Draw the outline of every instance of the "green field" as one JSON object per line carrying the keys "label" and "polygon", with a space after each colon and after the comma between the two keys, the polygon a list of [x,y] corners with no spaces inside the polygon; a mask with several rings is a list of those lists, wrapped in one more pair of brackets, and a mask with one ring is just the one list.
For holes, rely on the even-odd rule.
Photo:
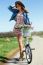
{"label": "green field", "polygon": [[[6,56],[7,53],[11,52],[11,50],[18,48],[18,44],[17,39],[16,37],[9,37],[11,38],[5,37],[7,38],[0,38],[0,56]],[[32,40],[31,36],[30,38],[30,42]]]}
{"label": "green field", "polygon": [[0,38],[0,56],[4,56],[10,51],[13,49],[16,49],[18,47],[18,43],[16,37],[6,38],[8,37],[4,38]]}

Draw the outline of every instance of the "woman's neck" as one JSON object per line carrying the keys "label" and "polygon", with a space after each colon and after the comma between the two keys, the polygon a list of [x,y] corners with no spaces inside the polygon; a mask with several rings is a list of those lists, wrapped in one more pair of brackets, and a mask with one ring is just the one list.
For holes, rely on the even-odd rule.
{"label": "woman's neck", "polygon": [[18,11],[22,13],[24,12],[21,8],[21,10]]}

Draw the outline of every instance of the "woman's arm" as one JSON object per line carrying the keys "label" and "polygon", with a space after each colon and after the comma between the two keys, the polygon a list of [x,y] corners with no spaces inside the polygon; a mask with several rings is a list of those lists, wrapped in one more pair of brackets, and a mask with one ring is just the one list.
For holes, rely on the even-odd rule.
{"label": "woman's arm", "polygon": [[11,12],[16,13],[20,12],[19,11],[16,7],[10,6],[8,8]]}
{"label": "woman's arm", "polygon": [[29,17],[28,17],[27,13],[23,13],[24,17],[24,22],[26,25],[30,25]]}
{"label": "woman's arm", "polygon": [[8,9],[12,12],[14,12],[14,8],[11,6],[9,6]]}
{"label": "woman's arm", "polygon": [[13,20],[17,21],[16,20],[16,18],[15,18],[17,14],[19,11],[18,9],[13,6],[9,6],[8,9],[13,13],[10,19],[10,21]]}

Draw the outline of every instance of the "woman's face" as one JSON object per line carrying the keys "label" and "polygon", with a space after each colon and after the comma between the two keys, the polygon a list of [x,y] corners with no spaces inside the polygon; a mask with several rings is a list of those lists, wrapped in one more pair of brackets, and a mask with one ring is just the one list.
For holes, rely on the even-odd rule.
{"label": "woman's face", "polygon": [[17,4],[16,6],[20,12],[21,9],[21,5]]}

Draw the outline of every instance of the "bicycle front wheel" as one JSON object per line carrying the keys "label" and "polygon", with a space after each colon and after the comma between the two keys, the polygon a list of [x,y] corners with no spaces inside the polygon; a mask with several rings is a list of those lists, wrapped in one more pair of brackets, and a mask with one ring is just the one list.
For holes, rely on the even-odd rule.
{"label": "bicycle front wheel", "polygon": [[30,44],[26,45],[25,52],[26,50],[26,56],[27,62],[29,65],[32,61],[32,51],[29,45]]}

